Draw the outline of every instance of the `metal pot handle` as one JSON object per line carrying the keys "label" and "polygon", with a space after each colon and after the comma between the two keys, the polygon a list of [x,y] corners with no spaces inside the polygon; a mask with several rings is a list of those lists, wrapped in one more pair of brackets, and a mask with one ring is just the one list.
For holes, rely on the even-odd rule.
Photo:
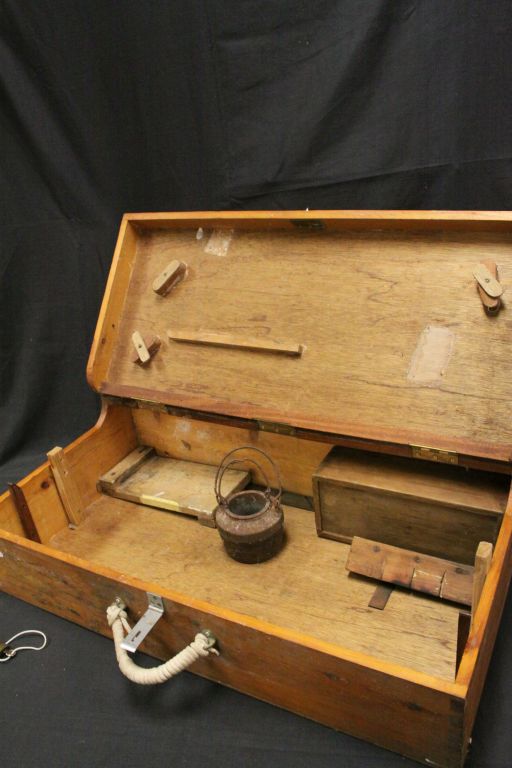
{"label": "metal pot handle", "polygon": [[223,497],[221,491],[222,480],[225,472],[230,466],[242,464],[248,462],[256,466],[264,477],[267,488],[265,492],[265,496],[272,497],[272,491],[266,473],[258,462],[253,459],[248,458],[242,459],[233,459],[227,461],[232,455],[240,451],[252,451],[260,453],[270,464],[274,472],[278,489],[273,498],[279,503],[282,493],[282,484],[279,470],[277,466],[270,456],[260,449],[252,446],[242,446],[232,450],[226,454],[220,463],[216,473],[215,482],[215,494],[219,505],[226,506],[228,502],[227,498]]}

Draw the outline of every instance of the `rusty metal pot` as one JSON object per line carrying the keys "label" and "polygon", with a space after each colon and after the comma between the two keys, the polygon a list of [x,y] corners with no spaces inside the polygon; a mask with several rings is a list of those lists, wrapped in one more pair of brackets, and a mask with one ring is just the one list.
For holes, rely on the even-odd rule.
{"label": "rusty metal pot", "polygon": [[[250,446],[243,446],[229,452],[220,463],[215,480],[215,492],[218,504],[216,512],[216,524],[227,553],[235,560],[245,563],[258,563],[269,559],[280,551],[284,538],[284,516],[280,502],[282,490],[279,470],[270,457],[261,449]],[[233,493],[226,497],[222,496],[221,488],[223,476],[227,469],[248,462],[259,468],[265,480],[266,491],[246,490]],[[252,451],[262,454],[271,465],[277,480],[277,491],[273,492],[268,481],[266,473],[258,462],[251,458],[239,459],[230,458],[240,451]]]}

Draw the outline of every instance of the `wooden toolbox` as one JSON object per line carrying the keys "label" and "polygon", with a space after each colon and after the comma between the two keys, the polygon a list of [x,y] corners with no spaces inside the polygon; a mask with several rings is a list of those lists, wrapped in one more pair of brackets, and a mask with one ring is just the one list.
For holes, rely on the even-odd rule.
{"label": "wooden toolbox", "polygon": [[[453,768],[464,762],[511,575],[512,507],[508,499],[512,452],[510,322],[506,297],[512,283],[512,214],[505,213],[441,212],[292,212],[137,214],[123,220],[88,367],[88,381],[103,397],[100,422],[68,447],[49,451],[49,460],[0,498],[0,588],[11,594],[110,637],[105,610],[118,597],[134,622],[146,613],[149,592],[162,598],[163,614],[141,647],[156,658],[167,659],[206,626],[216,636],[218,655],[198,659],[191,668],[195,673],[428,764]],[[226,452],[245,444],[265,450],[278,465],[284,489],[285,547],[269,561],[248,565],[228,558],[216,529],[212,476]],[[265,483],[259,467],[243,463],[228,480],[232,490]]]}

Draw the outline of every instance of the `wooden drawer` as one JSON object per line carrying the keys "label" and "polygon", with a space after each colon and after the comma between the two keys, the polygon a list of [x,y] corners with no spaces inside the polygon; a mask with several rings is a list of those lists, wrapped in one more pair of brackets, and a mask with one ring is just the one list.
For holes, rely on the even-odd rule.
{"label": "wooden drawer", "polygon": [[472,565],[480,541],[495,542],[507,503],[508,481],[503,475],[468,470],[460,467],[431,464],[425,461],[388,456],[336,447],[330,452],[313,477],[314,500],[318,535],[350,543],[354,535]]}

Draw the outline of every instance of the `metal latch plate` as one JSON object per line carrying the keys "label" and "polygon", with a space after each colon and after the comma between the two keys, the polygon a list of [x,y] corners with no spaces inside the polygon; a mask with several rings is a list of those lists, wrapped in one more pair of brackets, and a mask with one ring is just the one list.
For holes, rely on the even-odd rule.
{"label": "metal latch plate", "polygon": [[148,592],[148,608],[140,619],[121,643],[121,647],[128,652],[135,652],[139,646],[159,620],[164,612],[164,605],[161,597],[155,594]]}
{"label": "metal latch plate", "polygon": [[296,429],[291,425],[272,422],[261,420],[257,420],[257,426],[260,431],[271,432],[277,434],[292,436],[296,434]]}

